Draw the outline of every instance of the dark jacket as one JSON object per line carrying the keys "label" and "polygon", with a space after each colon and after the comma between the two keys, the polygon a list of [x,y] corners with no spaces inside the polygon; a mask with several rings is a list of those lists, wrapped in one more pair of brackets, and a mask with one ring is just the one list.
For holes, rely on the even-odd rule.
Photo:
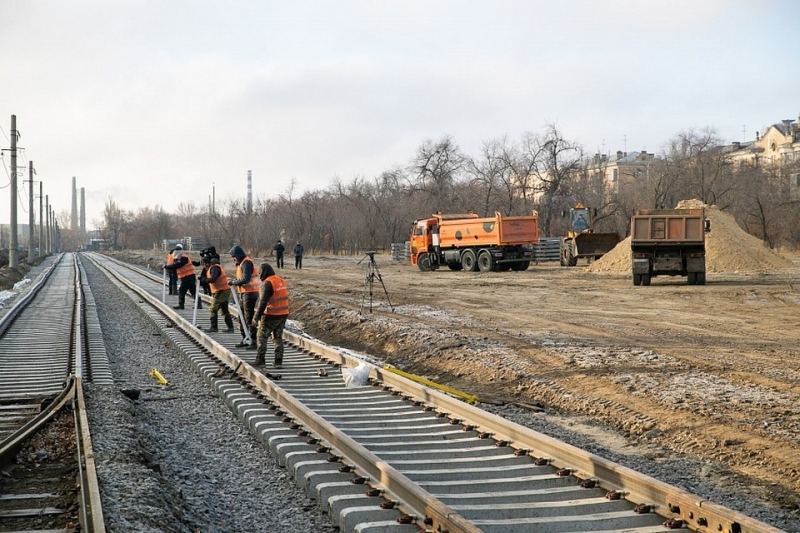
{"label": "dark jacket", "polygon": [[284,253],[285,249],[284,245],[280,242],[278,242],[273,248],[276,254],[276,257],[282,257]]}

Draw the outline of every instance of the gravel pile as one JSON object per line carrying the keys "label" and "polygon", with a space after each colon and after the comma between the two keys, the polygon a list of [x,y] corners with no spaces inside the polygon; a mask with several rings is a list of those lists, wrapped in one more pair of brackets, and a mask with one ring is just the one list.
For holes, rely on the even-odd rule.
{"label": "gravel pile", "polygon": [[[87,407],[107,528],[111,532],[322,532],[335,530],[329,519],[304,492],[297,488],[290,474],[278,465],[192,370],[179,352],[137,308],[95,267],[84,261],[97,306],[109,361],[115,380],[114,387],[90,386],[87,392]],[[149,374],[154,367],[170,382],[171,386],[160,386]],[[121,391],[140,391],[135,401]]]}

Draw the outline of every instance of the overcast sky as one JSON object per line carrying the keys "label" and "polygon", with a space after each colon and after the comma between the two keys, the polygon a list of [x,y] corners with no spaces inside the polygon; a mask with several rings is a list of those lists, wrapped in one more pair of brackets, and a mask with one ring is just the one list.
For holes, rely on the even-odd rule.
{"label": "overcast sky", "polygon": [[[756,131],[800,113],[799,1],[793,0],[700,0],[342,1],[286,1],[0,0],[0,144],[4,169],[0,173],[0,223],[10,223],[10,115],[16,115],[20,167],[31,161],[57,213],[71,210],[71,177],[87,192],[87,225],[94,228],[109,197],[129,211],[158,205],[173,213],[182,201],[205,207],[215,186],[217,202],[246,196],[247,170],[253,171],[253,196],[270,197],[287,192],[294,178],[297,192],[327,188],[333,178],[375,177],[385,170],[408,163],[422,141],[450,135],[467,154],[476,155],[482,142],[506,136],[513,141],[554,123],[567,139],[580,143],[589,152],[646,151],[659,153],[670,138],[686,129],[713,127],[725,142],[754,139]],[[19,221],[27,223],[27,169],[21,171]]]}

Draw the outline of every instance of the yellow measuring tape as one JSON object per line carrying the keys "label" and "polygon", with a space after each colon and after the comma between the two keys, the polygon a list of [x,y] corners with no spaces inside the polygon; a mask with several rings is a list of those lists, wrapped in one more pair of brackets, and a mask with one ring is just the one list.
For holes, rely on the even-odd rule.
{"label": "yellow measuring tape", "polygon": [[383,370],[396,374],[416,382],[457,397],[472,405],[476,405],[480,402],[477,396],[471,395],[441,384],[439,384],[425,378],[405,372],[389,365],[384,365]]}

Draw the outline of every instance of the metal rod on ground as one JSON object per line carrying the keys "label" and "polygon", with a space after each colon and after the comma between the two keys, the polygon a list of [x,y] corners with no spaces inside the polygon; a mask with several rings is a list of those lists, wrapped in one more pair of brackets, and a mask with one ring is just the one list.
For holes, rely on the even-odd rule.
{"label": "metal rod on ground", "polygon": [[167,272],[166,268],[162,268],[162,303],[166,304],[166,290],[167,276]]}
{"label": "metal rod on ground", "polygon": [[239,361],[235,368],[233,370],[231,377],[234,377],[237,373],[242,364],[242,361]]}
{"label": "metal rod on ground", "polygon": [[234,287],[231,287],[231,294],[233,298],[235,308],[237,312],[244,337],[244,342],[248,344],[252,342],[249,332],[249,326],[245,323],[245,319],[243,311],[239,301],[238,294]]}
{"label": "metal rod on ground", "polygon": [[192,324],[195,328],[197,325],[197,317],[198,305],[200,298],[200,283],[199,278],[196,277],[196,285],[194,295],[194,302],[193,313]]}

